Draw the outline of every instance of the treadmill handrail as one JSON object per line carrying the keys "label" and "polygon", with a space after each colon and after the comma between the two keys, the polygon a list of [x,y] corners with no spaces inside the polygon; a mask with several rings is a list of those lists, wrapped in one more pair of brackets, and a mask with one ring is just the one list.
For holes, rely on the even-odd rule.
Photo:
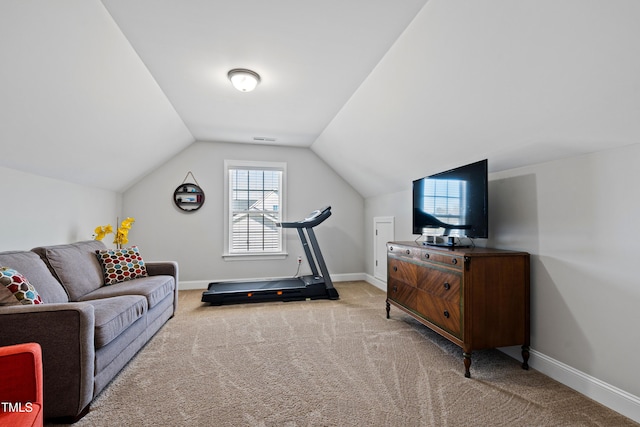
{"label": "treadmill handrail", "polygon": [[318,225],[327,219],[331,214],[331,206],[327,206],[317,211],[315,211],[308,217],[303,220],[295,222],[286,222],[276,223],[276,226],[279,226],[283,228],[310,228],[314,227]]}

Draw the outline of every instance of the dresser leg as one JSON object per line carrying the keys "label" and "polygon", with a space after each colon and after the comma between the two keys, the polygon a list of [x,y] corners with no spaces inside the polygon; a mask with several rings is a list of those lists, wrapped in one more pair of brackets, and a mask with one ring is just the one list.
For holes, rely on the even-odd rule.
{"label": "dresser leg", "polygon": [[529,353],[529,346],[527,345],[523,345],[522,348],[522,359],[523,357],[522,369],[528,370],[529,368],[528,362],[530,354]]}
{"label": "dresser leg", "polygon": [[471,352],[463,352],[464,360],[465,371],[465,375],[463,375],[467,378],[470,378],[471,354]]}
{"label": "dresser leg", "polygon": [[388,300],[386,302],[386,318],[389,319],[390,319],[390,304]]}

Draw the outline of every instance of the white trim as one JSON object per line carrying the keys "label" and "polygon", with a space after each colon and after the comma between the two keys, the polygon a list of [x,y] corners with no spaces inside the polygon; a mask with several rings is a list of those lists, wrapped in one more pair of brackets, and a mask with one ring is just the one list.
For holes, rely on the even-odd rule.
{"label": "white trim", "polygon": [[[640,398],[552,358],[531,348],[530,353],[529,366],[534,369],[567,386],[611,409],[635,421],[640,423]],[[507,347],[498,349],[518,361],[522,361],[520,347]]]}
{"label": "white trim", "polygon": [[211,281],[202,280],[196,281],[181,281],[183,280],[179,281],[179,290],[207,290],[208,286],[208,285]]}
{"label": "white trim", "polygon": [[[286,217],[286,201],[287,179],[287,162],[281,162],[250,161],[242,160],[232,160],[224,159],[224,175],[223,179],[224,191],[224,237],[222,253],[223,258],[226,260],[232,256],[246,256],[245,260],[268,259],[284,259],[282,258],[268,258],[274,254],[259,254],[268,257],[266,258],[246,253],[230,253],[231,230],[230,223],[230,210],[231,208],[229,198],[230,189],[229,168],[241,168],[267,170],[278,170],[282,171],[280,194],[280,203],[279,211],[281,220]],[[281,252],[278,253],[286,254],[286,238],[281,230]]]}
{"label": "white trim", "polygon": [[286,259],[289,253],[282,253],[278,252],[276,253],[223,253],[222,257],[226,261],[238,261],[257,260],[255,259],[264,260],[275,260]]}
{"label": "white trim", "polygon": [[366,279],[366,274],[364,273],[348,273],[346,274],[330,274],[331,278],[333,282],[359,281],[365,281]]}
{"label": "white trim", "polygon": [[383,281],[373,276],[367,274],[365,279],[364,280],[368,282],[368,283],[385,292],[387,291],[387,284]]}
{"label": "white trim", "polygon": [[[179,290],[205,290],[208,288],[208,284],[212,282],[227,281],[234,281],[232,282],[250,280],[266,280],[277,279],[279,278],[257,278],[235,279],[213,279],[209,280],[181,281],[179,283]],[[367,275],[364,273],[350,273],[346,274],[331,274],[331,278],[333,282],[358,281],[366,280]]]}

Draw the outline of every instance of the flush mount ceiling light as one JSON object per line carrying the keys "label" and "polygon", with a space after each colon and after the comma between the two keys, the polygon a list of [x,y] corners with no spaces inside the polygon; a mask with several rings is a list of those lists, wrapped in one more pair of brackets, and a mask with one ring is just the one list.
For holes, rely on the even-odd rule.
{"label": "flush mount ceiling light", "polygon": [[255,89],[260,81],[260,76],[256,72],[246,69],[233,69],[228,72],[228,77],[232,83],[235,88],[242,92],[249,92]]}

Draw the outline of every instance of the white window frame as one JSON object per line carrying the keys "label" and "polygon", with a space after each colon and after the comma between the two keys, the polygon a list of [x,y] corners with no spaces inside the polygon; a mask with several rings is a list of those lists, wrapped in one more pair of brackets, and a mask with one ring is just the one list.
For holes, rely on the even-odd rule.
{"label": "white window frame", "polygon": [[224,160],[224,239],[223,258],[226,260],[248,260],[283,259],[287,257],[286,244],[286,239],[283,231],[281,231],[281,250],[277,252],[258,252],[232,251],[231,245],[233,228],[231,222],[233,219],[230,200],[231,192],[231,181],[229,177],[230,170],[237,169],[276,170],[282,171],[282,179],[280,191],[280,221],[286,218],[286,187],[287,178],[285,162],[246,161],[240,160]]}

